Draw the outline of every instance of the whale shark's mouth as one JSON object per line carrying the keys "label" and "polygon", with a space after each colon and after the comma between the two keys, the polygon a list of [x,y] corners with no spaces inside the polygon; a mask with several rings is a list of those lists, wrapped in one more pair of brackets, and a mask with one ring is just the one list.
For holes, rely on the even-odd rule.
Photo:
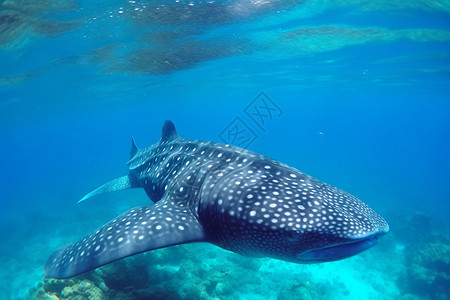
{"label": "whale shark's mouth", "polygon": [[350,257],[359,253],[377,244],[380,234],[375,234],[368,237],[345,243],[321,248],[310,250],[302,253],[297,256],[298,260],[303,263],[311,263],[326,262],[338,260]]}

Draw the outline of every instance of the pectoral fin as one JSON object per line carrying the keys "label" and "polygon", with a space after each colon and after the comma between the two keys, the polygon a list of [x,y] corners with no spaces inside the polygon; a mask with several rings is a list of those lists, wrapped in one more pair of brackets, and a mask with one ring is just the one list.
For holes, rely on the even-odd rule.
{"label": "pectoral fin", "polygon": [[141,187],[140,183],[139,183],[135,177],[131,175],[127,175],[119,178],[117,178],[104,184],[86,195],[81,199],[77,202],[79,203],[87,199],[104,193],[122,190]]}
{"label": "pectoral fin", "polygon": [[147,251],[174,245],[204,240],[205,235],[201,225],[193,214],[185,207],[178,206],[167,198],[148,206],[136,207],[124,213],[81,240],[53,253],[48,260],[44,268],[44,276],[61,279],[71,277],[128,256]]}

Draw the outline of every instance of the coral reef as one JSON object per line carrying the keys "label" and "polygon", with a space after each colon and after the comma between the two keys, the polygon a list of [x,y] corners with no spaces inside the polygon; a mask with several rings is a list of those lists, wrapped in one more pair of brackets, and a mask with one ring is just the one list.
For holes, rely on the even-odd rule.
{"label": "coral reef", "polygon": [[[36,300],[61,299],[67,300],[92,299],[93,295],[98,299],[205,299],[342,299],[354,296],[350,291],[352,287],[336,274],[326,275],[329,269],[318,266],[306,267],[270,259],[261,259],[249,258],[226,252],[213,246],[203,244],[177,246],[150,252],[118,261],[90,272],[65,280],[46,279],[35,288],[30,291],[30,299]],[[381,277],[377,279],[382,283],[385,278]],[[334,266],[339,269],[339,264]]]}
{"label": "coral reef", "polygon": [[292,264],[270,259],[261,259],[249,258],[230,253],[208,244],[193,244],[176,246],[149,252],[119,261],[67,280],[44,279],[38,286],[29,292],[29,300],[42,300],[57,299],[70,300],[93,299],[119,299],[123,300],[142,299],[275,299],[279,300],[290,299],[362,299],[360,298],[413,300],[420,299],[449,299],[449,293],[447,288],[450,284],[450,235],[429,216],[425,213],[391,214],[392,232],[381,240],[379,245],[370,250],[347,260],[327,264],[307,265]]}
{"label": "coral reef", "polygon": [[[38,286],[30,291],[29,299],[39,300],[58,299],[72,300],[91,299],[215,299],[239,299],[238,295],[247,293],[258,294],[255,290],[262,286],[261,292],[265,294],[267,287],[263,286],[265,272],[258,272],[264,260],[258,259],[251,259],[231,254],[227,254],[220,250],[204,245],[185,245],[155,251],[121,260],[90,272],[65,280],[44,279]],[[302,279],[309,278],[307,273],[303,273],[303,276],[298,277],[295,285],[275,290],[275,294],[279,293],[279,299],[288,299],[290,294],[298,295],[298,299],[307,299],[305,295],[314,295],[317,291],[309,281]],[[202,252],[202,256],[197,255],[198,249],[208,249]],[[324,287],[322,286],[318,289],[323,293]],[[261,299],[265,298],[261,294]],[[221,256],[216,255],[220,252]]]}
{"label": "coral reef", "polygon": [[406,251],[406,278],[404,278],[407,290],[426,298],[435,299],[448,299],[449,295],[448,287],[450,286],[450,240],[448,237],[440,242],[432,243],[420,243],[412,247]]}
{"label": "coral reef", "polygon": [[397,277],[396,282],[402,293],[401,299],[449,299],[450,295],[448,289],[450,285],[450,234],[446,229],[447,227],[431,215],[423,211],[417,212],[395,211],[388,218],[392,227],[391,239],[387,239],[397,254],[399,254],[398,259],[391,260],[389,272],[393,269],[397,269]]}
{"label": "coral reef", "polygon": [[103,289],[91,281],[86,279],[55,280],[51,279],[45,279],[43,283],[39,285],[37,289],[31,297],[33,299],[45,300],[48,299],[62,299],[85,300],[92,299],[101,300],[108,299],[105,294],[109,294],[107,288],[103,285]]}

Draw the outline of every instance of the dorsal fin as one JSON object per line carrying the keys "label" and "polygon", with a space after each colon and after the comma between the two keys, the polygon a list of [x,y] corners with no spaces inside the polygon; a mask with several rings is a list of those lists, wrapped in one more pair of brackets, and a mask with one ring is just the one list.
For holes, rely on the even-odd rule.
{"label": "dorsal fin", "polygon": [[130,159],[134,157],[139,149],[138,148],[135,143],[135,141],[133,137],[131,139],[132,146],[131,144],[130,157]]}
{"label": "dorsal fin", "polygon": [[178,137],[178,135],[174,125],[171,120],[166,120],[162,128],[162,132],[161,143],[170,141]]}

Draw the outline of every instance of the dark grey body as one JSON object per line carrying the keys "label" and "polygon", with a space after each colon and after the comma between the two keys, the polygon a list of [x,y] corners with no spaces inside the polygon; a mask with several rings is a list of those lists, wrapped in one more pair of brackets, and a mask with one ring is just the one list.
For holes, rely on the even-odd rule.
{"label": "dark grey body", "polygon": [[138,253],[172,245],[193,242],[209,242],[228,250],[245,255],[261,257],[266,256],[299,263],[310,263],[336,260],[354,255],[374,245],[378,237],[389,230],[385,220],[365,204],[353,196],[336,188],[321,182],[291,167],[247,150],[227,145],[179,138],[171,121],[166,121],[161,140],[150,148],[138,150],[133,143],[129,164],[130,174],[106,184],[86,196],[82,200],[106,192],[129,188],[142,187],[155,204],[135,208],[119,216],[82,240],[56,252],[50,257],[44,269],[46,276],[57,278],[70,277],[121,258]]}

